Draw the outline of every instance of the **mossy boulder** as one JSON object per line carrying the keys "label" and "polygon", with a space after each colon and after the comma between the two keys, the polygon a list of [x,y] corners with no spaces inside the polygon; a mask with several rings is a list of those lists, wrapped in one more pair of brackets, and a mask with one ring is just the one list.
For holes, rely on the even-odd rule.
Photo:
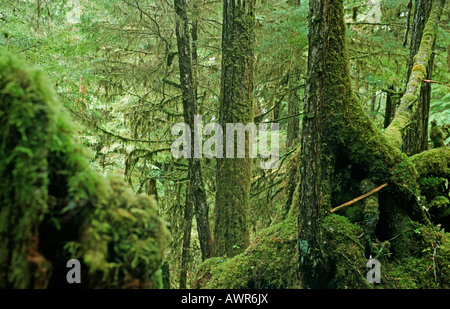
{"label": "mossy boulder", "polygon": [[90,152],[75,140],[73,123],[59,102],[50,82],[40,70],[28,66],[5,50],[0,48],[0,162],[0,265],[0,288],[34,288],[61,287],[67,285],[66,276],[68,270],[65,265],[69,259],[79,259],[82,264],[82,287],[160,287],[159,268],[168,237],[168,232],[164,223],[159,217],[156,202],[149,196],[135,195],[120,178],[104,178],[89,168]]}

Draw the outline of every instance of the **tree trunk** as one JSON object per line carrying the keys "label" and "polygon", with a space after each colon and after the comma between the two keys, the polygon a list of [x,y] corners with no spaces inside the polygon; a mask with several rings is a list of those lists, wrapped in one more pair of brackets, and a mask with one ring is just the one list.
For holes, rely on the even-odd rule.
{"label": "tree trunk", "polygon": [[[196,36],[195,38],[193,52],[191,55],[191,44],[188,29],[188,21],[185,0],[175,0],[176,24],[176,32],[179,62],[180,80],[182,95],[184,120],[189,126],[194,133],[197,132],[194,128],[194,118],[196,114],[196,82],[194,78],[195,72],[193,68],[193,60],[196,65],[197,58],[196,56]],[[213,250],[208,215],[208,207],[201,169],[201,165],[199,159],[194,157],[191,152],[189,160],[189,186],[191,191],[187,193],[186,208],[191,202],[194,206],[197,222],[197,226],[203,261],[213,255]],[[195,138],[191,138],[189,142],[191,143],[191,150],[194,149]],[[193,27],[193,34],[196,35],[196,27]]]}
{"label": "tree trunk", "polygon": [[326,72],[326,58],[329,51],[327,42],[332,14],[333,4],[329,1],[317,0],[319,1],[310,1],[309,32],[309,53],[307,90],[304,111],[301,147],[302,151],[300,163],[301,176],[299,196],[298,200],[300,212],[298,223],[300,271],[301,280],[305,287],[315,288],[323,286],[327,279],[326,272],[328,271],[326,257],[323,246],[321,222],[326,205],[329,201],[329,196],[325,187],[327,183],[329,169],[326,165],[327,160],[325,156],[328,147],[324,145],[322,135],[324,123],[322,115],[325,102]]}
{"label": "tree trunk", "polygon": [[[428,123],[429,95],[428,90],[422,93],[423,86],[422,81],[429,75],[433,57],[433,48],[435,43],[439,20],[442,12],[445,0],[435,0],[432,5],[429,17],[420,40],[420,46],[413,59],[413,63],[410,70],[406,92],[402,98],[394,119],[384,134],[396,147],[401,148],[410,154],[424,150],[428,137],[424,134],[428,127],[424,123]],[[419,139],[418,148],[414,147],[413,136],[418,132],[422,133]],[[412,55],[416,48],[412,45]],[[418,42],[413,37],[413,42]],[[414,33],[419,31],[415,29]]]}
{"label": "tree trunk", "polygon": [[[226,123],[234,124],[241,123],[245,125],[253,122],[253,106],[252,102],[253,80],[253,55],[255,35],[254,30],[254,10],[255,0],[236,1],[232,0],[224,0],[223,5],[222,58],[222,67],[220,100],[220,123],[225,131]],[[232,158],[217,158],[216,201],[214,213],[214,249],[217,256],[233,256],[243,251],[248,246],[249,240],[248,214],[249,210],[249,196],[251,181],[251,168],[252,160],[249,156],[244,158]],[[248,141],[246,137],[246,149],[248,149]]]}
{"label": "tree trunk", "polygon": [[187,273],[189,265],[190,256],[191,256],[190,252],[191,234],[192,227],[193,209],[193,204],[192,191],[190,186],[188,183],[186,191],[186,197],[184,215],[184,224],[183,239],[183,243],[181,261],[181,268],[180,275],[179,288],[182,289],[186,288],[187,278]]}
{"label": "tree trunk", "polygon": [[299,135],[300,128],[299,127],[299,116],[293,116],[299,114],[300,110],[300,103],[299,90],[297,85],[299,78],[297,74],[293,74],[291,69],[289,76],[288,86],[289,90],[288,97],[288,116],[291,116],[288,120],[287,129],[287,146],[292,147],[297,139]]}
{"label": "tree trunk", "polygon": [[[422,152],[428,148],[428,127],[431,92],[431,83],[422,83],[416,110],[411,123],[406,132],[402,147],[402,151],[410,156]],[[419,51],[424,30],[431,13],[431,9],[433,5],[433,1],[416,0],[415,13],[412,38],[411,41],[410,56],[408,65],[407,80],[409,80],[415,62],[414,58]],[[425,78],[432,79],[432,72],[434,60],[434,53],[431,53],[426,66],[426,74]],[[432,43],[433,50],[436,39],[435,37]]]}
{"label": "tree trunk", "polygon": [[395,89],[393,85],[391,85],[386,92],[386,105],[385,110],[384,129],[385,129],[389,126],[395,114],[397,100],[394,95]]}

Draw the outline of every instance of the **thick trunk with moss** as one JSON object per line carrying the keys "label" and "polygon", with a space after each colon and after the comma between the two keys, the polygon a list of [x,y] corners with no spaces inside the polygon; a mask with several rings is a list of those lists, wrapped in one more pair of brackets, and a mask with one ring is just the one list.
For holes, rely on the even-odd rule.
{"label": "thick trunk with moss", "polygon": [[326,78],[328,46],[324,44],[328,39],[333,14],[328,14],[333,8],[331,1],[310,1],[309,32],[309,46],[308,77],[303,122],[300,163],[300,178],[298,206],[300,213],[298,220],[298,233],[300,273],[303,285],[311,288],[322,287],[328,281],[327,272],[329,275],[328,263],[323,244],[321,222],[326,209],[330,206],[329,182],[330,178],[330,163],[334,160],[334,156],[329,156],[330,147],[323,142],[324,120],[322,116],[325,106]]}
{"label": "thick trunk with moss", "polygon": [[95,288],[146,287],[161,287],[160,267],[168,236],[167,228],[159,218],[155,200],[145,195],[134,195],[121,178],[105,178],[89,169],[89,152],[74,140],[74,128],[58,101],[49,81],[38,70],[32,69],[3,50],[0,50],[0,120],[3,124],[0,128],[0,174],[2,181],[0,188],[0,288],[51,288],[68,286],[66,275],[68,271],[66,264],[70,259],[79,259],[81,266],[81,287]]}
{"label": "thick trunk with moss", "polygon": [[[223,4],[222,60],[222,68],[220,102],[220,123],[224,130],[224,135],[226,135],[225,129],[227,123],[236,124],[241,123],[245,125],[253,122],[253,106],[252,102],[253,82],[253,53],[255,36],[254,31],[254,0],[237,1],[233,0],[225,0]],[[246,153],[246,158],[237,158],[235,150],[235,158],[223,158],[217,160],[216,193],[216,200],[214,212],[214,248],[216,256],[233,256],[245,250],[249,243],[249,229],[248,225],[249,197],[251,181],[251,169],[252,159]],[[248,149],[248,141],[246,137],[246,149]],[[226,136],[223,145],[226,145]]]}
{"label": "thick trunk with moss", "polygon": [[[322,16],[313,16],[310,20],[317,21],[323,18],[328,21],[323,26],[324,35],[312,28],[310,33],[317,35],[309,42],[321,47],[322,69],[319,69],[324,84],[322,97],[323,103],[322,121],[323,125],[322,130],[319,134],[322,147],[330,147],[326,159],[333,161],[332,155],[336,159],[332,172],[336,180],[348,168],[353,183],[367,179],[379,186],[384,183],[389,183],[388,189],[382,192],[380,198],[380,223],[378,232],[385,239],[390,239],[394,237],[392,249],[397,255],[407,255],[408,239],[399,235],[409,228],[410,217],[423,223],[429,222],[421,203],[417,201],[418,193],[417,175],[412,163],[399,149],[392,146],[390,142],[398,142],[390,133],[390,129],[398,122],[399,111],[383,137],[363,111],[362,107],[357,101],[351,88],[351,84],[342,1],[325,1],[324,6],[327,10],[322,9]],[[432,43],[436,32],[436,22],[442,9],[442,2],[436,2],[424,34],[423,42],[431,42],[430,45],[423,44],[416,59],[424,61],[424,57],[431,54]],[[331,193],[331,202],[333,206],[339,201],[339,195],[343,196],[352,189],[349,185],[347,188],[334,188],[330,191],[321,193],[324,197]],[[329,180],[328,176],[324,174],[322,180],[322,186],[326,187]],[[314,61],[316,54],[310,52],[310,61]],[[412,80],[415,76],[417,69],[413,69]],[[318,4],[322,1],[313,1],[312,5]],[[314,156],[309,151],[306,156]],[[402,145],[400,136],[398,146]],[[314,89],[312,83],[307,86]],[[305,120],[310,116],[305,113]],[[322,199],[322,203],[326,203],[326,199]]]}

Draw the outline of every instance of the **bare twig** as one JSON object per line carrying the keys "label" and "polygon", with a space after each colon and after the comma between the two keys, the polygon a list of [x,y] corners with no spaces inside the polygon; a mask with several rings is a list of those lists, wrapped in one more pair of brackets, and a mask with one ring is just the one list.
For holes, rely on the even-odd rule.
{"label": "bare twig", "polygon": [[333,209],[328,212],[333,213],[341,209],[352,205],[357,202],[370,196],[379,191],[388,185],[387,183],[357,198],[352,200]]}

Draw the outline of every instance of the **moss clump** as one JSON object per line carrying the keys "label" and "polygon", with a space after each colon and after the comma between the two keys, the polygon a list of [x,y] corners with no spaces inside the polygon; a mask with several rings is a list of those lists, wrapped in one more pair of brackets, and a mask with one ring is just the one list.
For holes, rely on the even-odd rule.
{"label": "moss clump", "polygon": [[299,283],[297,278],[298,274],[298,254],[296,244],[297,228],[295,216],[289,216],[285,221],[262,231],[250,244],[248,248],[242,253],[230,259],[216,258],[205,261],[200,267],[193,285],[194,288],[223,289],[268,289],[299,288]]}
{"label": "moss clump", "polygon": [[367,260],[364,255],[365,249],[358,237],[363,231],[360,227],[352,223],[347,218],[333,214],[326,217],[323,222],[324,234],[326,238],[326,249],[332,261],[334,272],[333,278],[330,284],[330,288],[367,288],[368,286],[365,275],[366,271],[366,266]]}
{"label": "moss clump", "polygon": [[439,231],[429,227],[421,227],[413,231],[410,238],[411,246],[415,254],[404,259],[389,261],[389,263],[382,263],[383,287],[397,289],[401,288],[420,289],[433,289],[435,288],[446,289],[450,288],[450,234]]}
{"label": "moss clump", "polygon": [[450,177],[450,148],[446,147],[429,150],[416,155],[411,158],[421,178],[426,177],[431,175],[437,177]]}
{"label": "moss clump", "polygon": [[417,71],[421,72],[425,77],[427,73],[427,71],[424,65],[419,64],[415,64],[417,65],[413,66],[412,71]]}
{"label": "moss clump", "polygon": [[145,288],[145,287],[158,288],[162,285],[159,269],[163,259],[163,252],[165,248],[168,234],[163,222],[159,218],[156,203],[151,197],[140,195],[135,196],[120,178],[115,177],[107,179],[110,189],[108,197],[104,204],[93,212],[84,222],[84,228],[79,241],[68,242],[66,248],[76,248],[76,251],[72,249],[71,256],[79,256],[88,267],[93,278],[90,284],[96,287],[109,287],[115,288],[131,286]]}
{"label": "moss clump", "polygon": [[[26,259],[30,254],[30,239],[35,238],[35,223],[41,221],[47,208],[49,176],[47,172],[49,164],[47,157],[52,134],[56,132],[56,123],[58,108],[54,92],[48,87],[49,83],[39,71],[30,70],[20,62],[16,61],[12,56],[0,50],[0,120],[2,124],[0,128],[0,173],[2,181],[0,185],[0,266],[0,286],[6,287],[11,283],[18,288],[26,288],[32,277],[32,271],[27,271],[29,263]],[[31,256],[38,260],[37,253],[32,252]],[[48,264],[42,257],[39,263]]]}
{"label": "moss clump", "polygon": [[60,287],[66,284],[66,261],[77,257],[82,263],[82,283],[84,287],[123,287],[131,282],[137,287],[159,287],[158,270],[168,235],[166,227],[158,216],[155,202],[149,196],[135,196],[121,179],[107,179],[89,169],[89,151],[77,143],[73,135],[74,127],[57,100],[50,82],[40,71],[27,66],[4,50],[0,48],[0,120],[3,124],[0,128],[0,175],[3,180],[0,187],[0,288],[33,288]]}
{"label": "moss clump", "polygon": [[431,123],[430,136],[431,141],[434,149],[435,148],[445,147],[445,138],[443,130],[438,126],[436,121],[432,121]]}

